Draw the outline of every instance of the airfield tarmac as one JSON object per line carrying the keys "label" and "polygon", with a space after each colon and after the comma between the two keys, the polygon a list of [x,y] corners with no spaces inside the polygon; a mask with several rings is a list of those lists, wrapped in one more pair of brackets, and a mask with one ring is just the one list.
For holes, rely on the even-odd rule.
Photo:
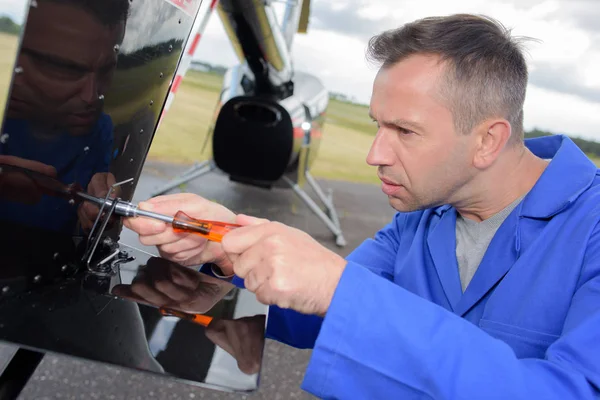
{"label": "airfield tarmac", "polygon": [[[54,399],[108,399],[139,400],[154,399],[309,399],[313,397],[299,389],[310,355],[310,350],[299,350],[268,340],[266,346],[260,388],[256,393],[249,395],[231,394],[195,387],[169,379],[101,364],[73,359],[63,356],[46,356],[18,399]],[[333,189],[333,198],[347,243],[345,248],[337,247],[333,236],[326,227],[291,190],[283,189],[266,190],[231,182],[223,175],[213,172],[189,183],[183,190],[194,193],[218,202],[237,212],[276,220],[303,230],[310,234],[322,244],[344,257],[366,238],[372,237],[375,232],[389,222],[394,213],[379,186],[318,180],[324,190]],[[136,190],[134,201],[144,200],[158,187],[188,168],[148,161],[145,166]],[[136,235],[125,229],[120,237],[123,243],[155,252],[154,248],[145,248],[140,245]],[[6,348],[0,348],[0,358],[11,350]],[[306,184],[307,192],[316,199],[315,195]]]}

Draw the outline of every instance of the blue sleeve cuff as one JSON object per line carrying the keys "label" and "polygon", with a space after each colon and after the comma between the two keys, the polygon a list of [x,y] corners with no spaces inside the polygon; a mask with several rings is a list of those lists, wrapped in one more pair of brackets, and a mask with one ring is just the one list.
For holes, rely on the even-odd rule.
{"label": "blue sleeve cuff", "polygon": [[[207,263],[205,264],[201,265],[198,271],[200,272],[216,278],[219,279],[223,279],[218,277],[212,272],[212,268],[213,264],[211,263]],[[238,276],[234,275],[231,279],[225,279],[237,287],[241,289],[245,289],[244,280]]]}

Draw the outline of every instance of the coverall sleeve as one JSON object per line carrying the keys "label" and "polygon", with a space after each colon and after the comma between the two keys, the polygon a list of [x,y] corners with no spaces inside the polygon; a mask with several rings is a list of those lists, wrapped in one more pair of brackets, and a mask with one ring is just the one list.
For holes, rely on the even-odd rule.
{"label": "coverall sleeve", "polygon": [[600,240],[597,232],[586,253],[581,278],[566,319],[562,336],[548,348],[544,359],[519,359],[508,344],[491,336],[470,322],[380,277],[356,263],[350,263],[344,272],[316,342],[302,388],[321,398],[367,398],[438,399],[532,399],[558,400],[573,399],[584,400],[600,398]]}
{"label": "coverall sleeve", "polygon": [[[389,279],[393,276],[394,263],[405,216],[399,212],[389,224],[375,234],[374,238],[365,241],[346,258],[350,262],[362,264],[376,275]],[[323,318],[311,315],[305,315],[292,310],[270,306],[267,327],[267,337],[287,344],[297,348],[312,348],[319,333]]]}

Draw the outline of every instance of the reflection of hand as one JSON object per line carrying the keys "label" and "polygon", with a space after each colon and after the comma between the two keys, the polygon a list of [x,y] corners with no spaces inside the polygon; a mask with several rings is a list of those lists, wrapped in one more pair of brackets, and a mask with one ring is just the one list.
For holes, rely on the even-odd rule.
{"label": "reflection of hand", "polygon": [[[116,183],[115,177],[112,173],[108,173],[98,173],[93,176],[87,188],[87,193],[94,196],[104,198],[109,191],[112,185]],[[93,226],[94,222],[98,215],[100,209],[98,205],[84,201],[78,208],[78,214],[82,229],[85,231],[89,231]],[[118,186],[111,195],[111,198],[119,197],[120,189]],[[116,216],[112,216],[107,227],[110,227],[116,220]]]}
{"label": "reflection of hand", "polygon": [[[184,265],[197,265],[210,262],[216,263],[225,271],[227,267],[231,268],[231,263],[224,253],[219,242],[209,242],[198,235],[190,234],[175,233],[170,225],[146,218],[129,218],[124,220],[124,225],[128,228],[139,234],[141,243],[148,246],[157,246],[161,256]],[[178,211],[182,211],[194,218],[227,222],[234,222],[236,216],[233,212],[222,206],[194,194],[183,193],[156,197],[138,204],[141,209],[174,216]]]}
{"label": "reflection of hand", "polygon": [[[31,204],[35,204],[41,200],[43,193],[43,188],[35,184],[33,180],[24,173],[15,171],[2,171],[0,174],[0,197],[6,200]],[[0,164],[5,164],[12,165],[33,171],[55,178],[57,173],[54,167],[35,161],[7,155],[0,155]]]}
{"label": "reflection of hand", "polygon": [[251,317],[246,317],[234,320],[214,319],[207,327],[205,333],[207,337],[218,346],[222,348],[236,359],[239,369],[246,374],[255,374],[259,372],[265,337],[265,315],[258,315]]}
{"label": "reflection of hand", "polygon": [[204,313],[211,309],[213,305],[223,297],[233,288],[233,284],[211,278],[206,275],[159,258],[155,257],[149,260],[147,265],[140,270],[130,285],[116,285],[111,292],[116,295],[153,306],[169,308],[189,313]]}

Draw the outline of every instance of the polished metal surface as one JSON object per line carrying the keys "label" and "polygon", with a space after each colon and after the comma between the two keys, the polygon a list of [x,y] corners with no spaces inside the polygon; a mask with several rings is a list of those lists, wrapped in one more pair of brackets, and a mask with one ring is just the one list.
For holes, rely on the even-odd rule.
{"label": "polished metal surface", "polygon": [[17,27],[12,33],[0,33],[0,64],[7,70],[0,74],[0,90],[4,81],[5,104],[0,135],[0,341],[43,352],[53,352],[148,372],[195,384],[230,391],[256,390],[263,349],[267,307],[260,304],[252,294],[206,274],[165,261],[119,243],[123,223],[115,214],[103,219],[98,206],[72,196],[77,191],[101,198],[111,207],[127,203],[106,202],[107,197],[131,201],[184,47],[188,40],[201,0],[33,0],[20,2],[22,7],[0,8],[0,15],[7,13]]}
{"label": "polished metal surface", "polygon": [[0,272],[0,287],[5,288],[0,297],[0,340],[20,345],[26,348],[59,353],[173,377],[193,384],[230,391],[251,391],[257,389],[263,349],[267,307],[259,303],[254,295],[229,283],[193,269],[184,267],[121,244],[120,249],[136,260],[122,263],[114,275],[95,274],[70,264],[63,264],[60,255],[54,263],[45,266],[43,275],[37,280],[27,271],[14,271],[10,274]]}

